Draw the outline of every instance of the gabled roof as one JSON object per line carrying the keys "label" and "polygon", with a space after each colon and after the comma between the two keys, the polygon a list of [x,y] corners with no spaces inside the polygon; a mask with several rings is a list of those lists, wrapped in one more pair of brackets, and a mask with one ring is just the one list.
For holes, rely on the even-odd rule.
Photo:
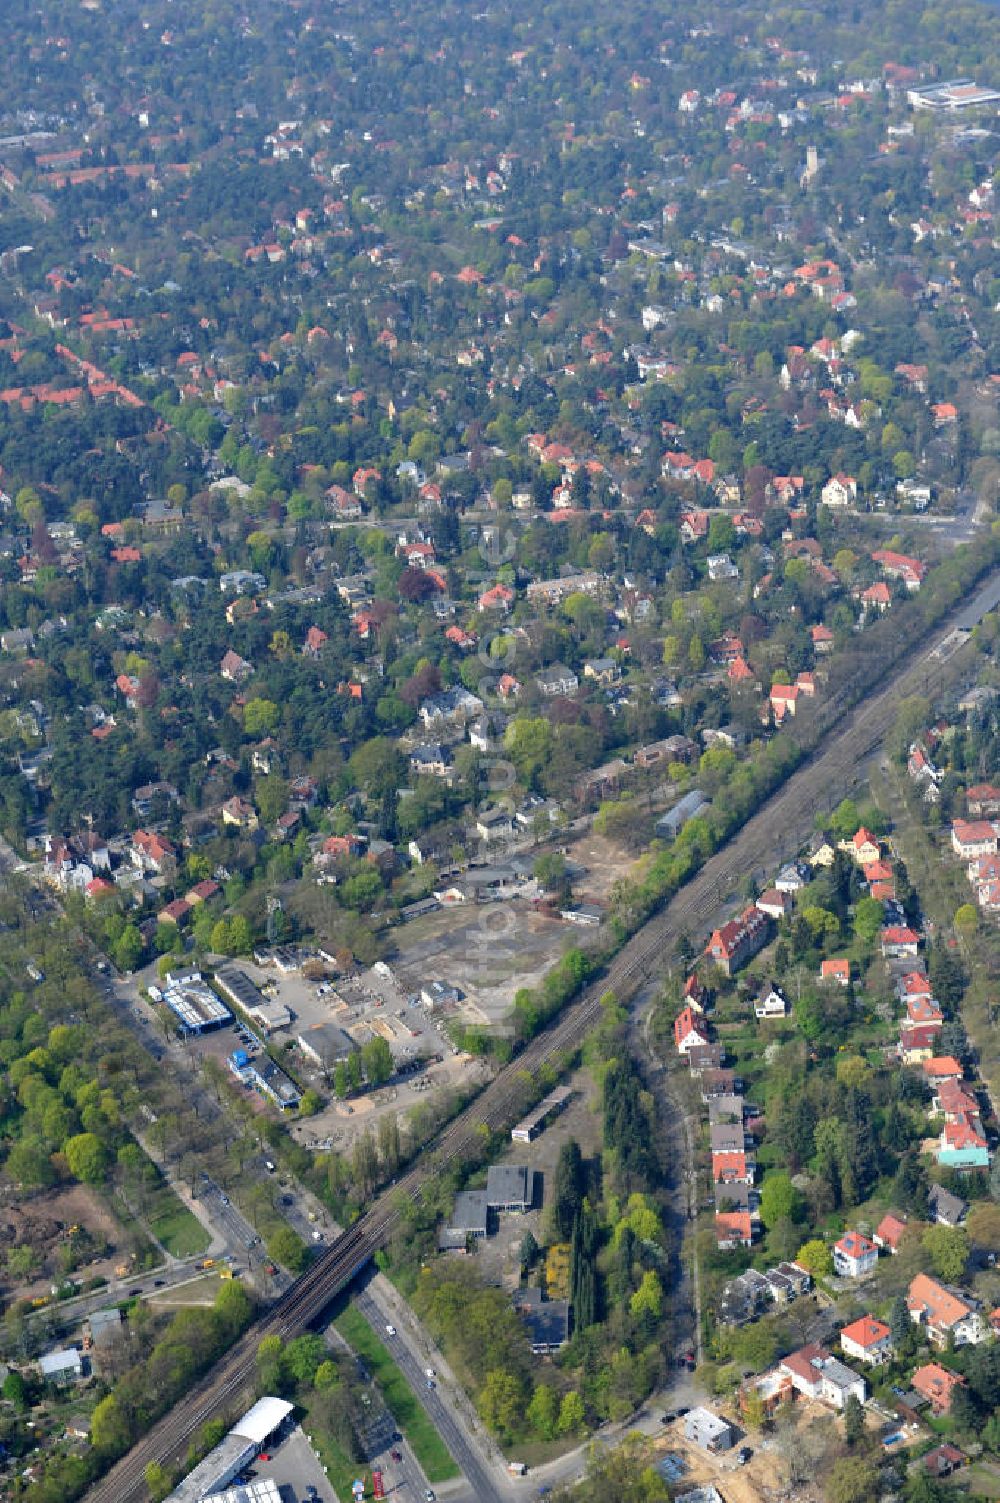
{"label": "gabled roof", "polygon": [[875,1230],[874,1236],[877,1241],[891,1250],[895,1250],[907,1228],[907,1223],[890,1211],[884,1216]]}
{"label": "gabled roof", "polygon": [[973,1308],[955,1293],[928,1275],[919,1273],[911,1282],[907,1296],[907,1304],[911,1315],[918,1315],[930,1325],[944,1329],[949,1329],[973,1313]]}

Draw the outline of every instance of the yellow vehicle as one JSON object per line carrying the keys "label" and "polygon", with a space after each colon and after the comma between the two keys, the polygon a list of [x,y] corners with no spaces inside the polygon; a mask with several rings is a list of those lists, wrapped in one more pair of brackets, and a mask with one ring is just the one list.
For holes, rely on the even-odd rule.
{"label": "yellow vehicle", "polygon": [[46,1306],[49,1302],[49,1296],[40,1296],[33,1299],[31,1303],[34,1308],[40,1308]]}
{"label": "yellow vehicle", "polygon": [[220,1279],[226,1281],[230,1281],[234,1279],[236,1275],[233,1269],[229,1267],[222,1267],[220,1270]]}
{"label": "yellow vehicle", "polygon": [[198,1261],[195,1266],[199,1269],[206,1270],[213,1268],[215,1265],[215,1259],[209,1257]]}

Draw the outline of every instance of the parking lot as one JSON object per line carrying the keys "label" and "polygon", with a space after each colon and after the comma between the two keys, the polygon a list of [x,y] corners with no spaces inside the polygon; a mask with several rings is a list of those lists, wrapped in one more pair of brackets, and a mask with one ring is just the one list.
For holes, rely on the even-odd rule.
{"label": "parking lot", "polygon": [[297,1426],[275,1450],[267,1452],[269,1458],[266,1462],[258,1458],[249,1470],[257,1477],[273,1479],[279,1487],[283,1503],[314,1503],[307,1489],[311,1486],[316,1488],[316,1503],[339,1503],[333,1488],[327,1481],[320,1460],[301,1428]]}

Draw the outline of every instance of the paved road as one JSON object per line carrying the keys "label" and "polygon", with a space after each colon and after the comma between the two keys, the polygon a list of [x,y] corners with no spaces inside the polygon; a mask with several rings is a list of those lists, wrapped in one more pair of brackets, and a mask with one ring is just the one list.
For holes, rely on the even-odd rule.
{"label": "paved road", "polygon": [[[441,1359],[412,1315],[396,1300],[389,1306],[374,1287],[378,1280],[370,1278],[357,1292],[354,1302],[381,1341],[386,1345],[470,1486],[477,1503],[506,1503],[511,1490],[501,1464],[490,1457],[492,1446],[481,1430],[479,1440],[472,1432],[462,1411],[464,1396],[448,1376]],[[428,1389],[426,1370],[429,1366],[435,1370],[434,1389]],[[391,1338],[385,1328],[391,1323],[398,1334]]]}

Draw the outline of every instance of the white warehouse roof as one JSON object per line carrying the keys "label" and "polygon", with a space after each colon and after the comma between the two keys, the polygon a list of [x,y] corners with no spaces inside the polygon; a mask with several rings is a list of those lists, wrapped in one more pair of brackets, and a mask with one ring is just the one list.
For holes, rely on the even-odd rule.
{"label": "white warehouse roof", "polygon": [[285,1400],[271,1396],[260,1398],[254,1405],[233,1427],[232,1433],[259,1444],[267,1440],[292,1412],[294,1406]]}

